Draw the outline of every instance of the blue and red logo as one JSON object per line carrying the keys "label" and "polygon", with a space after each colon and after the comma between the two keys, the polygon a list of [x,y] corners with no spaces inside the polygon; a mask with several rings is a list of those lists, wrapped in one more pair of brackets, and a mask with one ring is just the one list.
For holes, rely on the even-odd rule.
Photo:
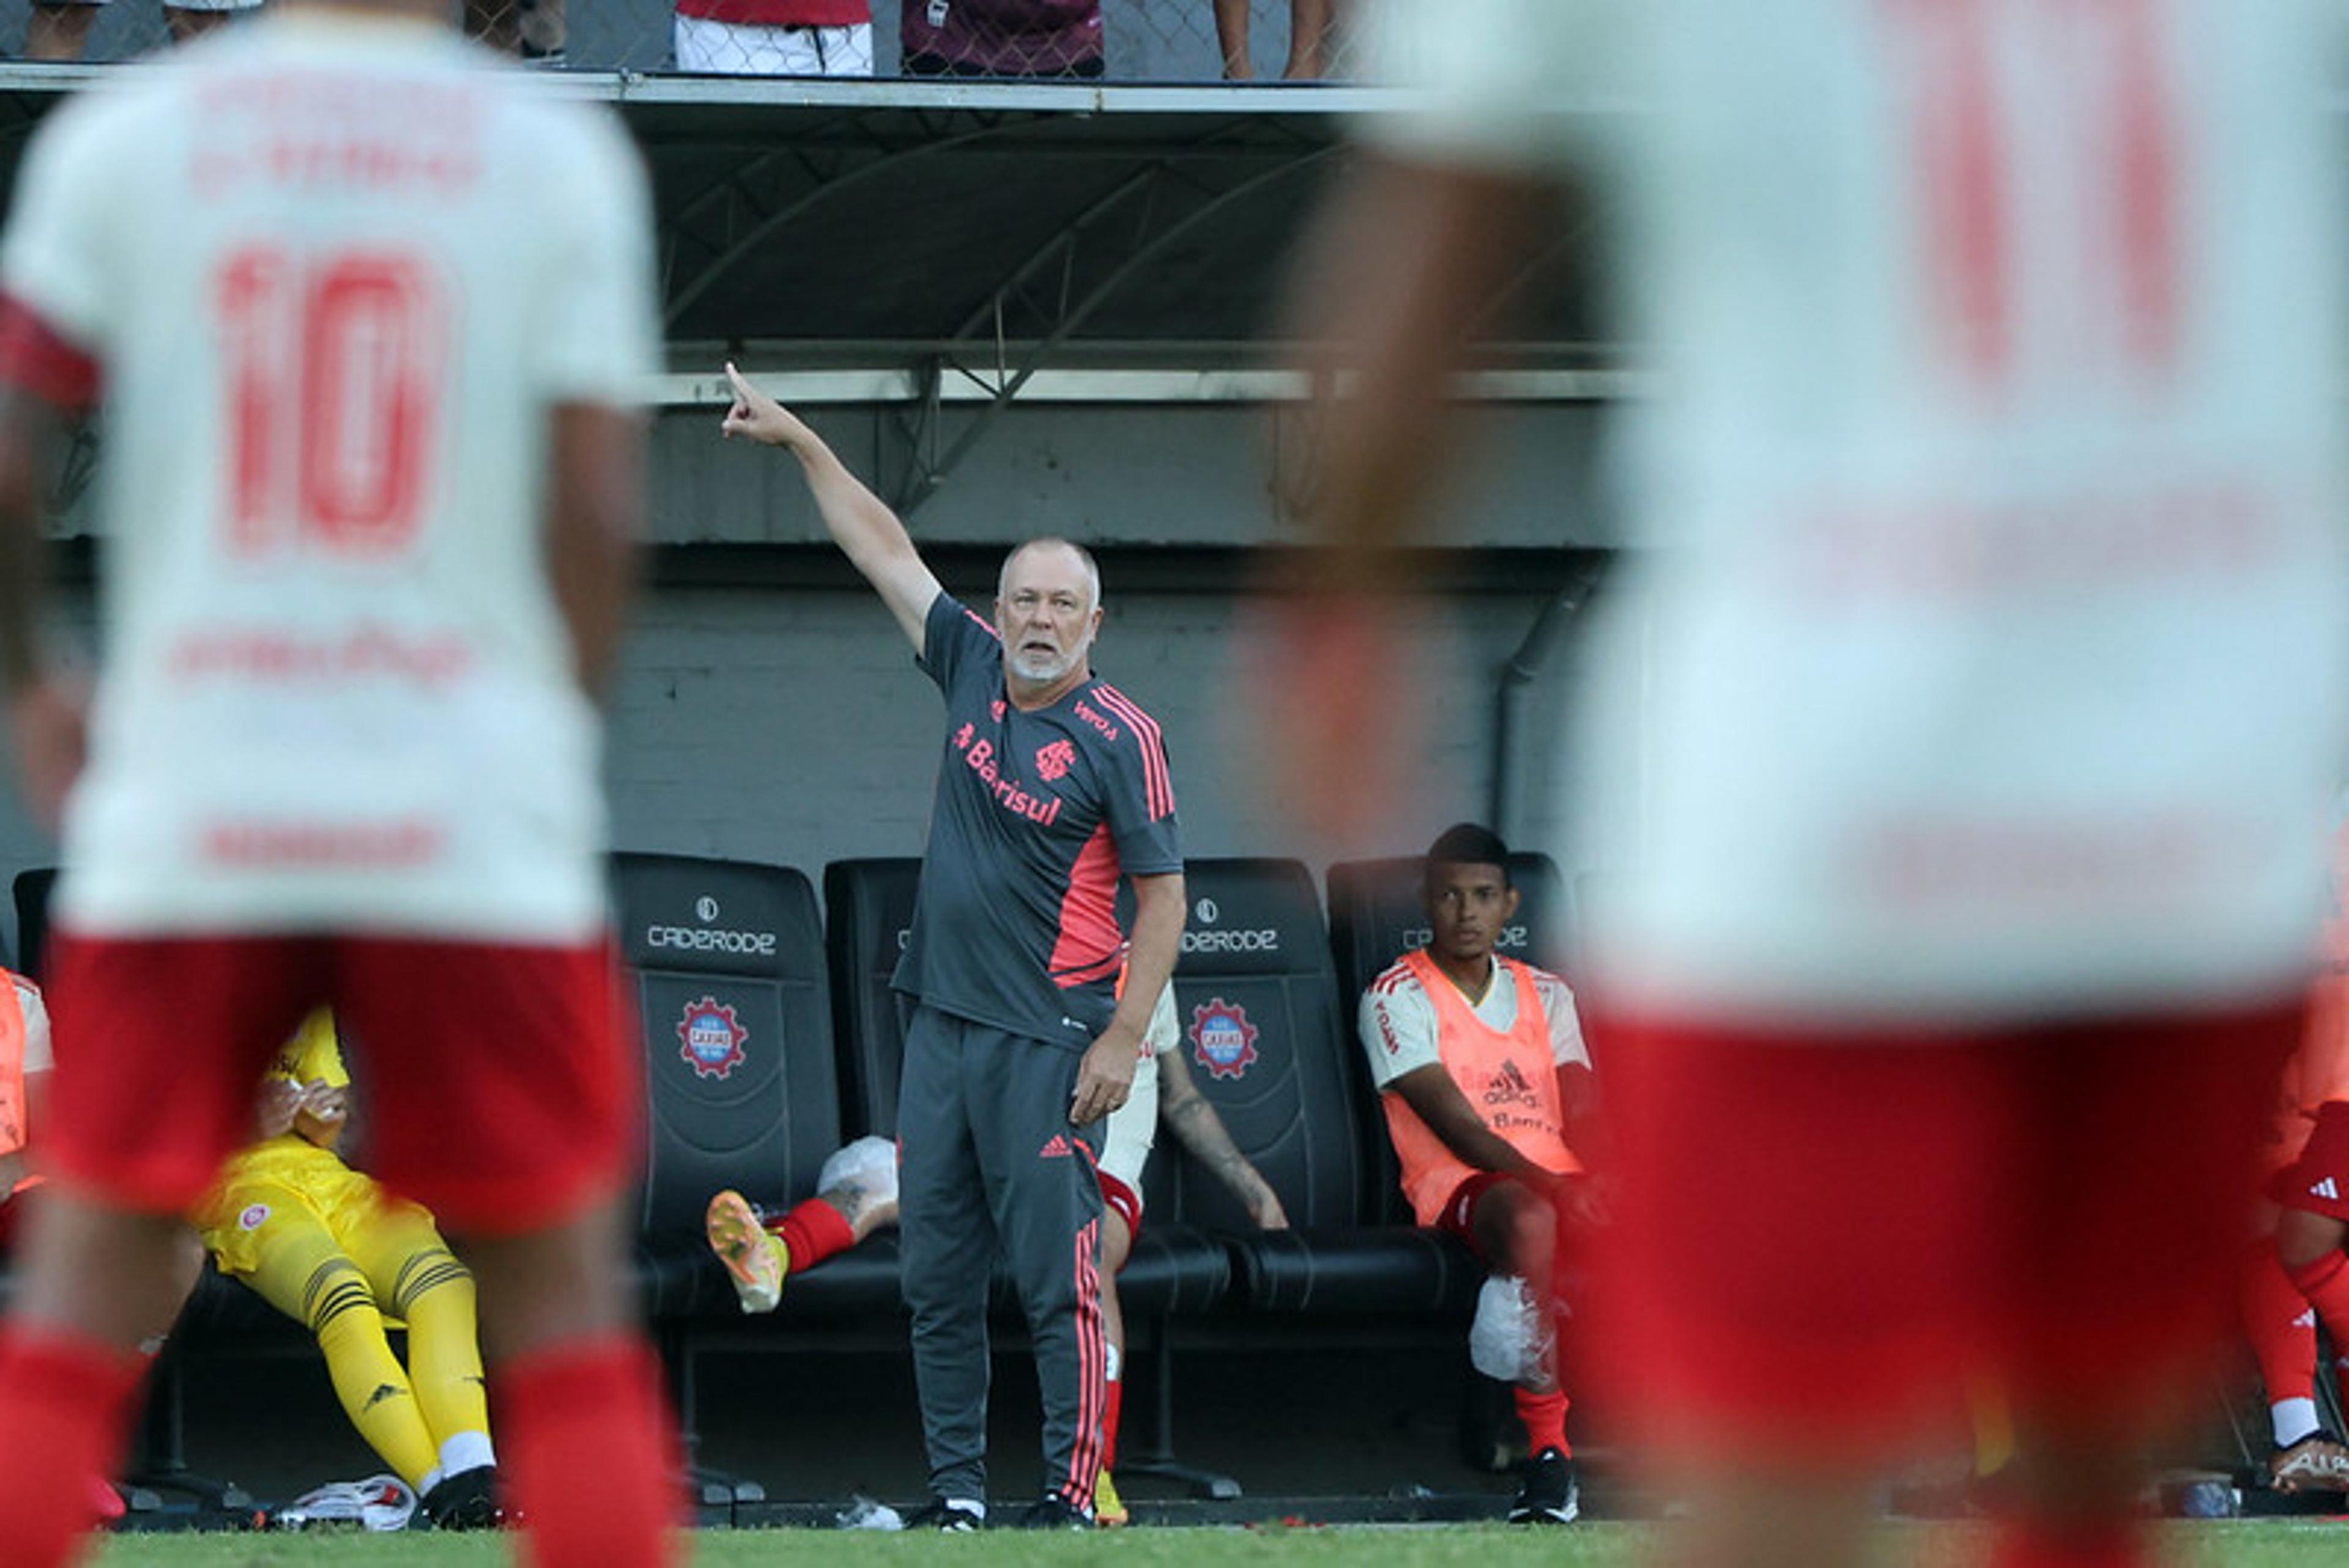
{"label": "blue and red logo", "polygon": [[1188,1033],[1195,1048],[1195,1061],[1213,1077],[1237,1079],[1259,1058],[1255,1044],[1259,1033],[1240,1006],[1217,997],[1194,1008],[1194,1017]]}
{"label": "blue and red logo", "polygon": [[688,1004],[676,1028],[681,1045],[680,1055],[693,1069],[698,1077],[725,1079],[746,1060],[744,1046],[750,1032],[740,1023],[734,1008],[707,995]]}

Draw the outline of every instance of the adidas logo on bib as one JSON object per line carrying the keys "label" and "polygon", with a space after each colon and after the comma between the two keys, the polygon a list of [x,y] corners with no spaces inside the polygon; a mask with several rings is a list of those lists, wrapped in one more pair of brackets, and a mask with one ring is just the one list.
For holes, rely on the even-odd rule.
{"label": "adidas logo on bib", "polygon": [[2327,1177],[2309,1189],[2309,1195],[2338,1202],[2340,1195],[2335,1180],[2332,1177]]}

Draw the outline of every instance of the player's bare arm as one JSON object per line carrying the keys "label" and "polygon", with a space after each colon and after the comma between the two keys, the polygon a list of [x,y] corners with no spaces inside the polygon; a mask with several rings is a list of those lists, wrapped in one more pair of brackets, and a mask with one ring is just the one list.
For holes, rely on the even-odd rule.
{"label": "player's bare arm", "polygon": [[11,739],[26,805],[38,821],[54,828],[59,818],[65,796],[80,772],[87,752],[85,705],[79,688],[60,677],[42,654],[39,631],[47,576],[43,520],[43,478],[62,439],[66,416],[54,405],[20,389],[0,389],[0,689],[6,696]]}
{"label": "player's bare arm", "polygon": [[1267,654],[1279,679],[1252,681],[1274,795],[1299,819],[1349,842],[1371,837],[1401,790],[1394,742],[1365,744],[1365,737],[1391,737],[1413,721],[1397,709],[1402,659],[1384,599],[1402,589],[1398,555],[1448,464],[1446,380],[1460,365],[1469,331],[1506,286],[1533,188],[1491,175],[1367,157],[1309,237],[1293,296],[1291,337],[1309,347],[1302,362],[1312,384],[1316,458],[1280,499],[1319,550],[1306,580],[1284,587]]}
{"label": "player's bare arm", "polygon": [[1455,1157],[1475,1169],[1510,1176],[1547,1189],[1560,1182],[1558,1175],[1530,1160],[1487,1127],[1442,1064],[1431,1063],[1398,1075],[1389,1085]]}
{"label": "player's bare arm", "polygon": [[791,411],[758,390],[730,361],[725,368],[735,399],[720,427],[725,438],[741,435],[764,444],[784,447],[800,461],[829,535],[882,597],[919,656],[924,650],[927,613],[942,590],[895,514],[847,469],[827,444]]}
{"label": "player's bare arm", "polygon": [[574,643],[577,680],[591,695],[602,690],[616,664],[636,572],[636,542],[644,522],[645,431],[640,415],[603,405],[575,403],[559,406],[552,411],[552,470],[546,542],[549,578]]}
{"label": "player's bare arm", "polygon": [[1113,1018],[1081,1058],[1070,1118],[1074,1126],[1084,1127],[1117,1109],[1128,1097],[1152,1010],[1172,976],[1186,912],[1183,874],[1174,872],[1133,878],[1137,907],[1129,944],[1127,979]]}
{"label": "player's bare arm", "polygon": [[1169,1051],[1158,1056],[1160,1116],[1187,1152],[1211,1170],[1247,1210],[1253,1221],[1265,1230],[1286,1230],[1289,1224],[1279,1198],[1257,1168],[1237,1147],[1213,1106],[1196,1088],[1179,1051]]}

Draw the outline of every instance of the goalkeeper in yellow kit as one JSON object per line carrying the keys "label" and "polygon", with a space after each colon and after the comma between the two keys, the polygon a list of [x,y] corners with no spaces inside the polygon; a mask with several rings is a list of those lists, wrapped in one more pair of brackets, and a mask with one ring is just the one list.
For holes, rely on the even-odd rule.
{"label": "goalkeeper in yellow kit", "polygon": [[[418,1494],[427,1517],[441,1528],[481,1528],[500,1521],[471,1275],[449,1249],[427,1210],[397,1198],[343,1162],[336,1150],[348,1118],[349,1080],[330,1014],[323,1009],[308,1018],[273,1060],[260,1087],[259,1141],[233,1155],[193,1218],[216,1264],[316,1334],[341,1403],[362,1437]],[[409,1364],[404,1369],[386,1339],[387,1316],[406,1322]]]}

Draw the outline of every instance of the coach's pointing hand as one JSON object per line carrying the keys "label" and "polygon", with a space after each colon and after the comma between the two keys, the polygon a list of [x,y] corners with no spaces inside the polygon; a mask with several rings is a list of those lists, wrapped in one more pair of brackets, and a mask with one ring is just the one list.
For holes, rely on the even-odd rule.
{"label": "coach's pointing hand", "polygon": [[741,434],[764,444],[797,447],[811,433],[803,423],[774,400],[757,390],[730,361],[723,366],[735,398],[720,427],[725,439]]}
{"label": "coach's pointing hand", "polygon": [[1142,1050],[1141,1037],[1129,1028],[1113,1022],[1088,1049],[1081,1059],[1070,1114],[1072,1126],[1086,1127],[1123,1106],[1129,1096]]}

